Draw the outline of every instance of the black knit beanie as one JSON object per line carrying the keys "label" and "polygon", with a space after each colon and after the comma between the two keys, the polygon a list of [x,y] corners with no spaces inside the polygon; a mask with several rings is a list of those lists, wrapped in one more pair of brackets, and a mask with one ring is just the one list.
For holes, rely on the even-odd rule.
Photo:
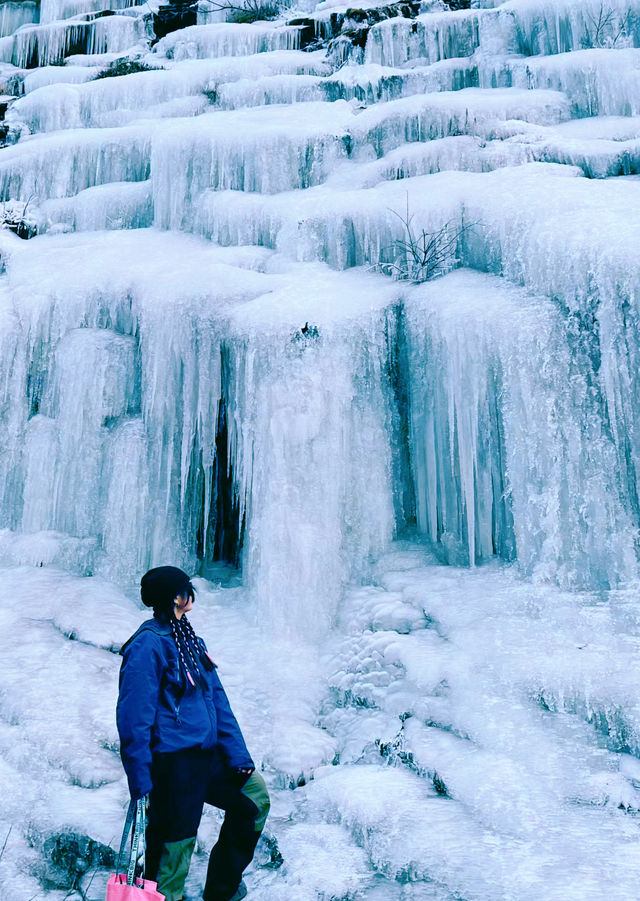
{"label": "black knit beanie", "polygon": [[155,612],[170,615],[173,608],[173,602],[177,596],[187,595],[194,596],[194,589],[189,577],[186,573],[177,567],[169,566],[162,566],[151,569],[141,578],[141,598],[146,607],[153,607]]}

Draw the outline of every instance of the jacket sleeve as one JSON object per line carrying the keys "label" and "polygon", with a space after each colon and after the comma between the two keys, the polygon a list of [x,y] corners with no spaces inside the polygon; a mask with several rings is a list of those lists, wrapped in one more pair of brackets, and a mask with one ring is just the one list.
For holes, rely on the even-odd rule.
{"label": "jacket sleeve", "polygon": [[151,738],[158,705],[162,673],[162,663],[156,638],[148,633],[142,633],[124,650],[120,676],[120,686],[116,717],[121,746],[121,758],[127,776],[131,798],[136,799],[148,794],[152,788],[151,775]]}
{"label": "jacket sleeve", "polygon": [[211,673],[211,679],[217,716],[218,730],[218,742],[226,754],[229,764],[233,767],[254,767],[255,765],[248,751],[240,728],[231,708],[226,694],[215,669]]}

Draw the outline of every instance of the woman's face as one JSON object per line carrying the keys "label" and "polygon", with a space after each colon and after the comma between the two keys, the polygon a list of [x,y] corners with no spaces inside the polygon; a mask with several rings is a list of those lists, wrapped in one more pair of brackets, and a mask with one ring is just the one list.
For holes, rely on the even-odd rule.
{"label": "woman's face", "polygon": [[184,613],[188,613],[193,607],[193,599],[191,595],[185,594],[184,595],[178,596],[174,599],[174,610],[176,618],[179,620]]}

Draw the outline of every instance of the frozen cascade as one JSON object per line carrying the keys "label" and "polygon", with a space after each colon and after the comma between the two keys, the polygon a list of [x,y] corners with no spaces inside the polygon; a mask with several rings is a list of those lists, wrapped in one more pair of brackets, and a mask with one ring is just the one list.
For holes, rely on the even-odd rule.
{"label": "frozen cascade", "polygon": [[[80,279],[78,270],[87,243],[76,246],[63,239],[35,239],[27,256],[15,249],[12,280],[38,297],[38,286],[55,259],[70,275],[57,282],[55,316],[35,305],[30,333],[36,342],[23,369],[37,394],[29,402],[38,414],[28,422],[24,458],[23,529],[34,532],[51,529],[85,537],[89,522],[105,524],[92,534],[115,534],[112,514],[133,466],[122,467],[106,458],[120,424],[142,413],[148,450],[144,463],[150,484],[146,528],[157,534],[146,545],[145,555],[159,556],[178,544],[186,562],[192,559],[196,532],[202,553],[207,555],[207,542],[221,541],[222,520],[216,525],[214,474],[218,403],[221,396],[221,359],[227,359],[230,463],[236,479],[233,490],[242,503],[234,514],[241,523],[248,498],[260,498],[273,462],[261,464],[260,452],[270,431],[269,422],[250,428],[254,399],[263,390],[260,383],[242,401],[232,373],[251,354],[246,328],[247,312],[238,320],[240,353],[229,336],[223,348],[222,336],[236,328],[225,310],[231,302],[266,294],[279,316],[300,269],[285,277],[238,270],[224,262],[234,255],[216,253],[199,240],[187,238],[179,250],[181,267],[203,267],[203,288],[189,287],[181,314],[169,317],[158,292],[180,277],[170,270],[177,263],[175,245],[168,235],[140,232],[134,242],[118,232],[100,235],[104,265],[101,283],[95,271]],[[367,362],[368,343],[361,338],[362,356],[350,357],[348,344],[331,363],[336,395],[348,403],[353,392],[354,423],[346,433],[338,432],[322,453],[317,446],[324,422],[341,426],[346,416],[333,416],[332,392],[311,397],[307,425],[285,458],[292,459],[309,440],[306,489],[292,466],[285,468],[278,489],[301,491],[299,509],[314,524],[326,499],[324,469],[314,476],[310,461],[334,467],[338,448],[344,448],[347,480],[324,515],[352,523],[334,532],[340,555],[344,555],[346,571],[336,570],[333,578],[288,575],[310,607],[309,587],[322,578],[331,604],[315,597],[317,616],[329,616],[344,576],[358,563],[376,555],[393,535],[392,446],[385,439],[390,393],[385,367],[386,315],[377,324],[377,356]],[[374,276],[353,278],[346,282],[320,267],[308,270],[308,284],[300,302],[306,316],[314,312],[315,329],[324,327],[322,301],[327,291],[361,295],[363,308],[370,304],[372,292],[377,292],[383,309],[397,296],[397,289]],[[290,510],[283,503],[254,501],[246,510],[247,531],[277,535],[275,512],[285,517],[277,529],[289,529]],[[85,381],[102,401],[93,403],[90,419],[80,415],[88,401],[76,392],[72,403],[65,400],[79,357],[94,377]],[[273,338],[285,351],[284,374],[301,367],[292,312]],[[386,501],[369,497],[356,462],[365,455],[372,461],[379,454],[377,494],[387,482]],[[142,258],[149,260],[145,279],[113,283],[112,270],[116,260]],[[274,593],[264,590],[269,569],[248,543],[246,576],[262,586],[267,605]],[[198,307],[198,299],[215,271],[221,306]],[[57,493],[42,507],[43,481],[53,472]],[[280,539],[280,553],[289,559],[300,533],[292,531],[287,545]],[[107,472],[111,467],[115,474],[105,488],[88,470]],[[141,447],[140,431],[131,426],[124,431],[135,447]],[[325,359],[320,355],[320,370],[310,384],[328,379]],[[204,507],[185,514],[200,491],[205,498]],[[59,415],[62,408],[83,427],[75,430]],[[267,257],[264,252],[247,264],[263,268]],[[97,374],[102,371],[115,381],[102,387]],[[255,361],[252,370],[258,376],[271,370]],[[167,440],[167,421],[181,431]],[[103,495],[110,498],[104,510],[93,509]],[[196,357],[187,363],[187,347],[198,347]],[[183,488],[177,497],[170,488],[176,478]],[[371,401],[372,379],[377,382],[378,401]],[[313,342],[304,360],[319,356]],[[83,302],[85,295],[94,297],[90,311]],[[310,506],[314,491],[321,491],[315,507]],[[128,386],[129,395],[118,394],[117,386]],[[64,517],[84,515],[82,524]],[[141,525],[134,519],[130,524],[134,535]],[[94,449],[81,456],[77,448],[86,446]],[[138,335],[139,349],[134,354],[133,335]],[[88,472],[76,473],[76,466],[86,467]],[[312,425],[315,408],[320,422]],[[86,327],[102,322],[101,330]],[[53,361],[45,363],[55,346]],[[156,277],[163,288],[152,287]],[[279,459],[280,445],[272,452]]]}
{"label": "frozen cascade", "polygon": [[[353,117],[352,111],[343,100],[332,104],[314,104],[310,108],[314,118],[301,122],[295,107],[273,107],[217,113],[198,117],[192,121],[178,120],[153,144],[152,171],[156,223],[166,227],[180,227],[192,198],[196,198],[211,185],[220,190],[237,190],[270,194],[309,186],[324,180],[336,160],[347,156],[346,129]],[[192,163],[187,171],[180,172],[177,162],[189,153]],[[277,157],[279,166],[275,169],[272,160]]]}
{"label": "frozen cascade", "polygon": [[[328,626],[337,610],[341,583],[378,555],[394,533],[392,449],[387,432],[392,413],[385,353],[391,327],[384,310],[398,295],[392,287],[382,291],[377,278],[354,275],[328,280],[322,269],[310,266],[302,298],[293,279],[268,296],[257,299],[239,309],[240,342],[229,347],[227,409],[230,451],[240,504],[239,518],[246,516],[247,578],[270,620],[286,627],[289,616],[301,619],[312,609]],[[348,316],[367,311],[362,321],[341,323],[339,311],[325,312],[327,291],[337,300],[349,297]],[[268,338],[283,310],[289,323],[277,344]],[[285,618],[276,597],[285,582],[291,595]],[[295,331],[295,322],[312,313],[313,333]],[[383,309],[368,313],[374,297]],[[289,572],[291,559],[297,560],[295,573]]]}
{"label": "frozen cascade", "polygon": [[158,42],[154,50],[158,55],[177,60],[209,58],[225,56],[247,56],[268,51],[297,49],[299,45],[300,28],[262,22],[250,24],[237,24],[229,23],[197,26],[193,26],[171,33]]}
{"label": "frozen cascade", "polygon": [[147,492],[139,487],[149,484],[147,436],[142,418],[128,418],[113,429],[106,446],[106,456],[110,468],[105,476],[108,486],[105,496],[105,510],[102,542],[108,561],[104,568],[107,574],[113,565],[112,561],[118,560],[125,569],[132,573],[144,570],[146,562],[144,550],[137,538],[145,526],[145,512],[149,500]]}
{"label": "frozen cascade", "polygon": [[[139,405],[139,391],[130,379],[135,349],[132,338],[111,333],[108,329],[82,329],[71,330],[56,346],[50,382],[38,403],[42,414],[34,418],[57,424],[55,431],[45,427],[32,429],[26,443],[29,475],[26,479],[22,528],[26,531],[55,530],[85,537],[95,533],[97,514],[94,505],[102,493],[94,488],[99,484],[102,467],[103,431],[105,422],[134,411]],[[39,515],[42,498],[50,494],[48,511],[44,519]],[[69,506],[69,496],[77,496],[77,505]]]}
{"label": "frozen cascade", "polygon": [[599,0],[586,0],[578,4],[573,0],[546,0],[539,2],[532,0],[510,0],[493,12],[487,13],[481,21],[481,29],[486,28],[488,41],[490,31],[498,31],[507,51],[530,55],[547,55],[579,50],[585,47],[604,46],[640,46],[640,32],[638,18],[640,7],[638,0],[608,0],[606,5]]}
{"label": "frozen cascade", "polygon": [[84,14],[97,11],[125,9],[136,5],[135,0],[40,0],[40,11],[39,22],[43,25]]}
{"label": "frozen cascade", "polygon": [[114,15],[95,19],[80,16],[74,19],[42,25],[26,26],[18,30],[8,44],[3,43],[0,49],[3,59],[20,68],[29,68],[54,64],[61,65],[65,57],[73,53],[82,52],[90,54],[121,51],[133,45],[141,35],[140,19],[124,15]]}
{"label": "frozen cascade", "polygon": [[67,131],[60,134],[38,136],[28,143],[8,147],[0,160],[0,196],[7,200],[17,198],[27,200],[34,197],[42,200],[73,195],[97,184],[108,184],[119,181],[143,181],[149,178],[150,138],[149,129],[132,126],[112,129]]}
{"label": "frozen cascade", "polygon": [[[283,9],[273,21],[233,23],[231,11],[199,9],[192,25],[155,37],[157,6],[117,0],[0,1],[0,74],[7,108],[0,151],[0,206],[4,216],[21,215],[39,233],[29,241],[0,229],[0,563],[5,603],[0,606],[0,848],[0,896],[8,901],[69,901],[74,877],[85,901],[99,901],[126,799],[113,713],[119,646],[141,620],[134,584],[146,567],[171,561],[198,574],[194,623],[209,643],[275,802],[266,838],[247,877],[255,901],[635,901],[638,885],[640,785],[640,621],[637,604],[640,514],[638,243],[640,232],[639,0],[478,0],[464,10],[373,1],[360,11],[329,0]],[[409,227],[416,242],[448,234],[436,279],[420,285],[384,274],[402,267]],[[204,818],[187,894],[196,898],[220,819],[210,811]],[[52,851],[80,838],[72,875]]]}
{"label": "frozen cascade", "polygon": [[24,25],[28,25],[39,21],[39,16],[38,3],[34,0],[14,0],[14,2],[9,2],[3,3],[0,12],[0,37],[9,36],[19,28]]}
{"label": "frozen cascade", "polygon": [[435,63],[442,60],[472,56],[480,42],[479,21],[483,13],[470,10],[453,15],[449,12],[438,14],[425,14],[412,21],[400,17],[383,21],[372,28],[365,50],[366,61],[387,66],[397,66],[415,59],[423,60],[427,63]]}
{"label": "frozen cascade", "polygon": [[372,27],[365,51],[366,60],[389,66],[397,66],[416,59],[431,62],[459,57],[472,57],[478,51],[496,57],[517,54],[529,57],[558,54],[595,47],[640,47],[639,13],[640,5],[637,0],[611,0],[606,5],[599,0],[511,0],[494,8],[483,8],[457,12],[425,13],[413,21],[402,17],[385,20]]}
{"label": "frozen cascade", "polygon": [[60,226],[66,229],[84,231],[96,231],[105,229],[144,228],[151,226],[153,221],[153,206],[150,180],[134,182],[113,182],[88,188],[73,196],[45,201],[41,205],[41,222],[45,227]]}
{"label": "frozen cascade", "polygon": [[[452,561],[489,559],[496,553],[508,559],[517,557],[525,568],[544,578],[553,577],[559,564],[565,569],[560,581],[579,587],[585,572],[597,572],[600,584],[614,584],[634,571],[633,523],[618,499],[614,444],[603,428],[600,408],[590,399],[592,372],[574,370],[579,350],[559,312],[549,303],[503,286],[497,278],[471,273],[450,274],[438,284],[415,290],[406,310],[411,367],[422,376],[412,380],[412,455],[416,472],[419,527],[434,541],[442,541]],[[579,485],[590,484],[590,498],[584,498]]]}
{"label": "frozen cascade", "polygon": [[[26,124],[32,132],[122,124],[113,118],[128,112],[140,119],[149,107],[156,107],[171,100],[200,95],[206,90],[214,91],[219,84],[227,85],[251,75],[253,82],[261,76],[281,74],[300,75],[322,73],[327,69],[324,61],[309,53],[272,51],[245,58],[222,57],[212,60],[188,60],[155,71],[135,73],[117,78],[91,80],[88,76],[84,85],[76,84],[65,89],[56,84],[36,90],[29,85],[28,95],[14,103],[10,113],[10,120]],[[32,76],[25,78],[25,85]],[[79,74],[78,81],[85,80]]]}
{"label": "frozen cascade", "polygon": [[[300,122],[295,108],[260,108],[200,117],[192,122],[181,121],[155,141],[152,163],[156,224],[166,227],[185,226],[189,221],[188,210],[193,197],[199,199],[209,185],[219,191],[231,190],[276,195],[295,188],[308,188],[324,181],[337,160],[344,159],[351,153],[372,153],[379,156],[401,144],[451,135],[461,130],[473,134],[504,118],[516,118],[539,123],[556,123],[568,115],[565,97],[554,92],[517,91],[511,92],[470,90],[444,94],[428,95],[417,103],[407,98],[372,107],[356,117],[345,102],[305,105],[317,114],[308,122]],[[188,148],[194,161],[190,171],[176,179],[176,161]],[[272,155],[277,152],[282,165],[275,171],[271,165]],[[257,134],[262,135],[258,148],[255,143]],[[242,237],[239,242],[252,242],[251,238]],[[302,158],[308,162],[306,167],[299,166]],[[255,216],[242,223],[250,226]]]}
{"label": "frozen cascade", "polygon": [[[205,309],[202,314],[168,320],[153,279],[159,277],[166,289],[180,275],[168,271],[167,259],[176,262],[174,246],[145,234],[133,245],[116,232],[102,238],[104,267],[101,284],[81,267],[86,247],[43,242],[39,266],[30,252],[28,270],[15,274],[23,290],[26,282],[37,299],[40,280],[65,257],[70,279],[58,283],[55,316],[33,304],[34,320],[29,330],[32,342],[29,384],[39,395],[31,398],[31,407],[56,418],[60,437],[54,447],[40,440],[43,429],[38,429],[33,442],[26,442],[29,461],[38,453],[56,471],[55,483],[61,485],[62,510],[51,496],[44,517],[39,520],[28,505],[30,498],[41,498],[42,482],[25,481],[25,517],[32,531],[55,527],[75,510],[82,511],[86,521],[105,522],[105,531],[113,533],[114,523],[101,519],[112,508],[110,503],[101,515],[90,512],[103,494],[98,478],[75,478],[73,466],[93,466],[106,472],[110,466],[100,464],[105,448],[112,445],[111,430],[128,416],[143,414],[150,453],[146,462],[156,492],[150,491],[157,524],[144,553],[160,555],[186,535],[183,557],[191,559],[187,547],[191,522],[179,524],[187,489],[187,471],[192,455],[200,459],[198,437],[202,437],[204,457],[200,465],[210,488],[219,386],[219,337],[215,340],[215,327]],[[115,387],[108,383],[98,396],[115,397],[110,406],[96,405],[89,418],[77,415],[84,426],[78,431],[59,419],[62,408],[74,417],[76,407],[64,402],[64,390],[73,391],[71,374],[80,357],[94,376],[103,365],[113,380],[118,372],[129,393],[118,397]],[[217,274],[221,298],[244,297],[250,289],[248,274],[240,286],[231,269],[224,279],[224,269]],[[113,283],[113,272],[126,257],[130,260],[146,258],[149,266],[141,282],[130,269],[123,283]],[[61,346],[60,337],[70,330],[83,352],[62,353],[52,361],[53,374],[49,373],[51,348]],[[182,439],[165,444],[166,419],[183,429]],[[211,254],[197,255],[198,241],[194,249],[207,286],[212,263]],[[77,449],[63,442],[74,439],[80,448],[90,441],[94,452],[76,463]],[[199,341],[201,352],[188,368],[183,360],[184,349]],[[91,337],[86,328],[95,324],[107,343],[104,349],[97,338],[85,348],[82,342]],[[174,498],[168,488],[179,472],[185,494]],[[140,332],[138,357],[131,356],[132,336]],[[118,478],[129,478],[127,469],[113,465],[113,470]],[[127,355],[111,359],[111,350],[128,349]],[[158,350],[168,332],[171,337],[161,357]],[[40,469],[36,464],[28,470],[40,481]],[[119,486],[104,487],[116,498]],[[83,535],[84,526],[65,530]],[[179,395],[169,390],[168,385],[181,386]],[[78,496],[78,505],[68,504],[69,496]],[[134,394],[137,376],[142,396]],[[191,287],[197,298],[204,288]],[[72,393],[82,412],[85,405]],[[86,305],[86,297],[93,298],[90,310]],[[208,388],[203,398],[199,385]],[[185,256],[195,266],[193,254]],[[92,391],[98,387],[87,379]]]}
{"label": "frozen cascade", "polygon": [[512,86],[523,88],[545,88],[563,92],[571,99],[574,116],[637,116],[640,108],[640,50],[636,48],[624,49],[599,48],[570,52],[547,57],[491,59],[477,66],[481,87]]}

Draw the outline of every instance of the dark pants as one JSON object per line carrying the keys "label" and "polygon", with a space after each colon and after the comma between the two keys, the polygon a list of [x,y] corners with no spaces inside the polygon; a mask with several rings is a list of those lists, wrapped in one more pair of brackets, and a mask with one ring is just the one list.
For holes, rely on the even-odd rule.
{"label": "dark pants", "polygon": [[226,811],[218,840],[211,853],[203,896],[206,901],[230,901],[238,889],[243,871],[251,861],[269,810],[269,799],[265,784],[260,774],[255,773],[244,783],[226,763],[219,752],[194,748],[169,754],[155,754],[152,769],[153,788],[150,794],[145,876],[158,882],[158,890],[164,894],[167,901],[181,901],[204,804],[208,803]]}

